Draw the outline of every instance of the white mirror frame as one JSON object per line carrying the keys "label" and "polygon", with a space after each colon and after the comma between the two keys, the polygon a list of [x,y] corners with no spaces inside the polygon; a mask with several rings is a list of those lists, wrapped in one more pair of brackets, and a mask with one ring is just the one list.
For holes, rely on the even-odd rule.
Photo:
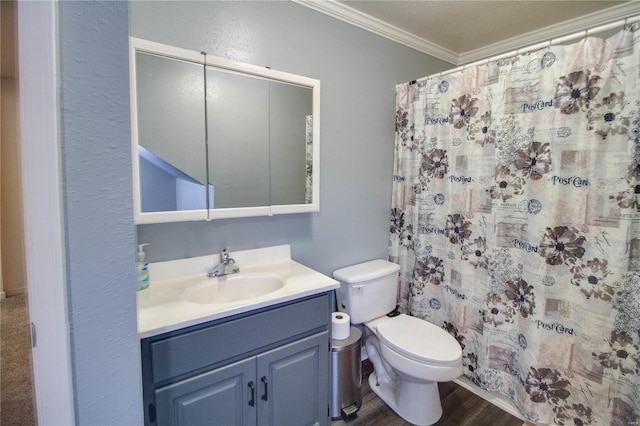
{"label": "white mirror frame", "polygon": [[[130,63],[130,91],[131,113],[133,189],[134,207],[134,223],[139,224],[164,223],[173,222],[261,216],[269,216],[280,214],[315,212],[319,211],[320,153],[320,84],[319,80],[222,58],[133,37],[130,37],[129,59]],[[313,113],[312,176],[312,202],[307,204],[275,205],[255,207],[227,208],[154,212],[141,212],[140,171],[138,145],[136,67],[136,52],[145,52],[229,70],[282,82],[290,83],[311,88],[313,100],[312,109]]]}

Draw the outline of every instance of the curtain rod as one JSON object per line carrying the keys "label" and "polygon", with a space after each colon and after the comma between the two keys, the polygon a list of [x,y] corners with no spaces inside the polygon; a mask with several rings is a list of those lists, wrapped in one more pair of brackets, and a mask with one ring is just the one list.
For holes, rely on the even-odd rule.
{"label": "curtain rod", "polygon": [[529,52],[583,37],[586,37],[590,34],[605,31],[636,22],[640,20],[640,15],[636,15],[631,17],[620,20],[593,28],[584,30],[557,38],[553,38],[546,41],[523,48],[510,51],[502,54],[465,64],[452,69],[437,73],[411,81],[410,84],[414,84],[437,76],[440,77],[458,72],[467,68],[490,62],[515,56],[519,54]]}

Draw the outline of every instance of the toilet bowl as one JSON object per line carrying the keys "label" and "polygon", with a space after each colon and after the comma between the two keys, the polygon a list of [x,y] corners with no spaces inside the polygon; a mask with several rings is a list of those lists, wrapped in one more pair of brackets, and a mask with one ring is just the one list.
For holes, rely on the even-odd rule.
{"label": "toilet bowl", "polygon": [[404,419],[416,425],[432,425],[442,416],[442,410],[437,383],[441,381],[450,381],[462,374],[462,350],[456,339],[439,327],[421,319],[403,314],[386,316],[394,308],[399,266],[383,260],[376,260],[336,270],[333,276],[342,283],[336,293],[339,309],[349,313],[352,323],[365,325],[365,349],[375,369],[369,377],[370,388],[391,408]]}
{"label": "toilet bowl", "polygon": [[417,425],[429,425],[434,423],[442,416],[442,410],[437,382],[453,380],[462,374],[461,349],[457,341],[445,331],[432,324],[414,317],[402,314],[392,318],[384,317],[365,323],[367,333],[365,346],[374,366],[374,373],[368,378],[371,389],[405,420]]}

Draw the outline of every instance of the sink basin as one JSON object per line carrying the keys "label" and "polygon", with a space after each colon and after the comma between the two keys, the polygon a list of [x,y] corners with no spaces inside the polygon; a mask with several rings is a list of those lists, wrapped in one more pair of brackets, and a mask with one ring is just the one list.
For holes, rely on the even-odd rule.
{"label": "sink basin", "polygon": [[220,261],[216,254],[154,263],[149,264],[152,285],[144,291],[136,292],[138,315],[138,334],[140,338],[146,338],[215,320],[222,319],[329,291],[339,287],[337,281],[292,260],[289,245],[281,245],[250,250],[233,252],[232,256],[242,271],[238,273],[216,278],[208,278],[205,273]]}
{"label": "sink basin", "polygon": [[179,297],[183,300],[188,302],[200,304],[218,304],[233,303],[262,296],[276,291],[280,289],[284,286],[284,280],[275,274],[256,274],[248,274],[228,275],[214,278],[204,277],[184,290]]}

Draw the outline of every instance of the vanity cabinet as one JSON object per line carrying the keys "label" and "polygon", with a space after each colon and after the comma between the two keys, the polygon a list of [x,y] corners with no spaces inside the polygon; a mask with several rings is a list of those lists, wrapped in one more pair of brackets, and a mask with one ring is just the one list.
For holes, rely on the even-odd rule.
{"label": "vanity cabinet", "polygon": [[319,295],[211,322],[142,340],[142,357],[145,421],[148,425],[329,425],[329,402],[330,298],[327,292]]}

